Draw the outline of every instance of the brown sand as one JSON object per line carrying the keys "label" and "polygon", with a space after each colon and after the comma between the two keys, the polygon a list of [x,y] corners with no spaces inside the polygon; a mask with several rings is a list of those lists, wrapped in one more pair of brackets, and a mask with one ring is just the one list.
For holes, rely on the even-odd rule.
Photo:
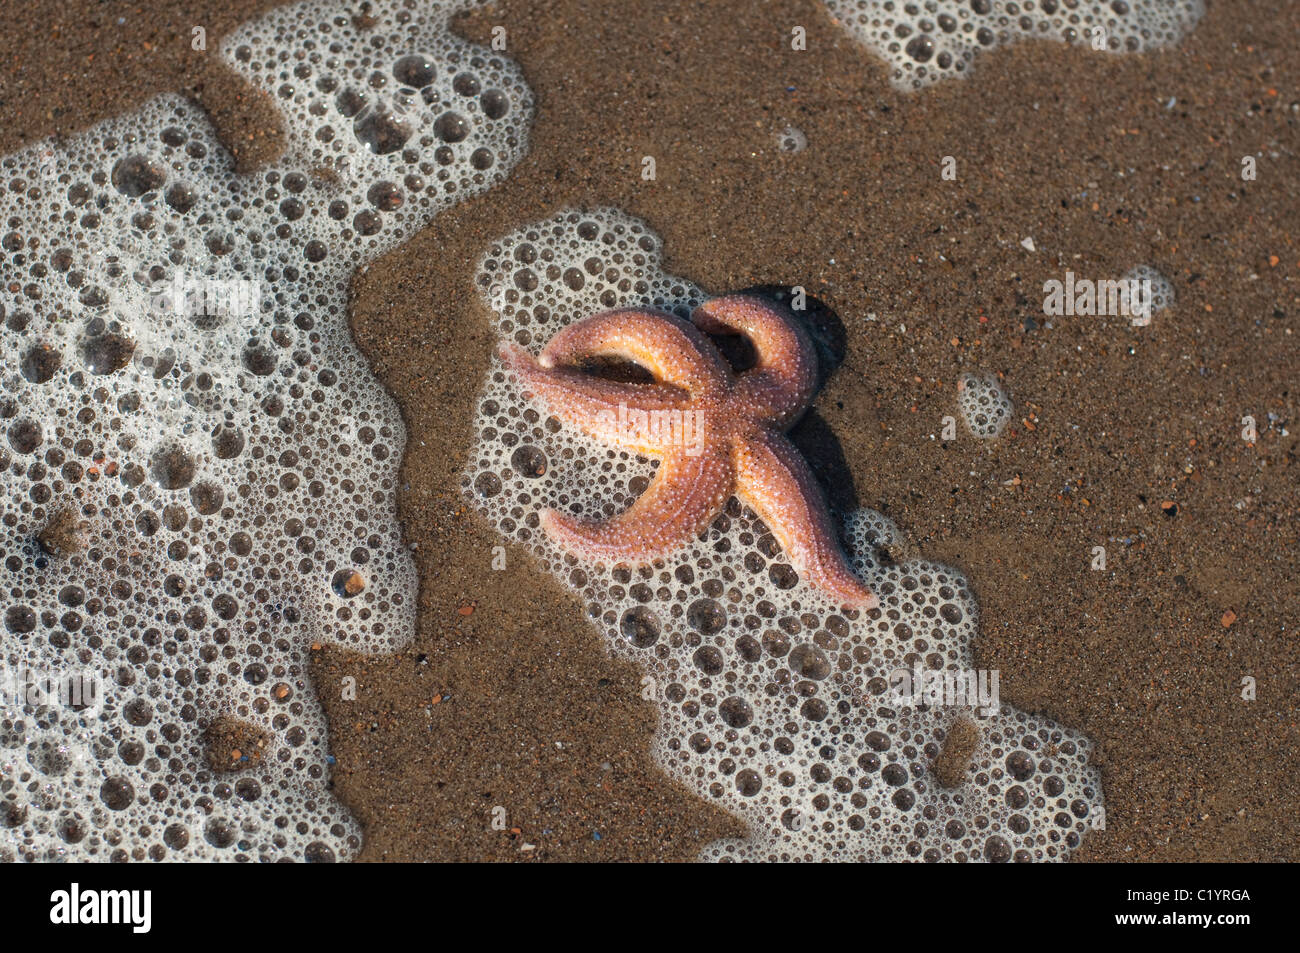
{"label": "brown sand", "polygon": [[[811,455],[824,457],[827,427],[848,466],[826,480],[896,519],[923,554],[966,570],[983,611],[977,663],[1001,670],[1003,699],[1083,731],[1099,744],[1108,822],[1077,855],[1084,860],[1297,860],[1300,843],[1293,788],[1297,745],[1297,357],[1300,77],[1300,6],[1285,1],[1212,0],[1209,15],[1179,48],[1161,55],[1110,57],[1048,43],[1023,44],[980,59],[974,77],[906,97],[889,89],[882,64],[855,45],[814,0],[693,2],[516,0],[466,18],[464,34],[481,42],[500,23],[539,101],[530,154],[503,186],[449,212],[355,281],[354,329],[361,346],[403,409],[409,430],[400,513],[422,574],[418,637],[404,652],[375,659],[326,648],[312,667],[331,718],[336,788],[366,826],[365,859],[683,859],[736,823],[660,775],[646,753],[656,713],[637,698],[638,672],[610,660],[575,600],[512,547],[508,572],[490,571],[494,535],[458,491],[472,410],[493,340],[469,276],[491,239],[571,205],[614,205],[643,218],[664,238],[668,268],[716,292],[762,284],[801,284],[836,311],[847,330],[847,354],[798,437]],[[163,0],[137,4],[11,0],[0,45],[0,152],[128,108],[162,89],[188,90],[207,106],[246,165],[275,149],[274,114],[216,65],[217,37],[270,0]],[[1158,266],[1177,285],[1177,307],[1136,330],[1120,318],[1059,318],[1044,328],[1042,282],[1065,274],[1116,278],[1143,261]],[[999,372],[1016,403],[1016,420],[994,444],[932,439],[954,406],[957,375],[974,367]],[[779,152],[776,134],[791,123],[808,135],[805,152]],[[190,52],[190,26],[208,27],[208,54]],[[788,50],[793,24],[807,27],[809,52]],[[1259,180],[1242,182],[1240,160],[1259,153]],[[1239,437],[1244,414],[1261,422],[1254,447]],[[358,678],[357,702],[337,701],[346,674]],[[1094,545],[1107,546],[1107,572],[1089,570]],[[641,156],[656,157],[658,181],[641,181]],[[506,806],[509,831],[490,829],[490,810]],[[940,179],[942,156],[957,158],[957,182]],[[1240,698],[1242,676],[1257,679],[1258,700]]]}

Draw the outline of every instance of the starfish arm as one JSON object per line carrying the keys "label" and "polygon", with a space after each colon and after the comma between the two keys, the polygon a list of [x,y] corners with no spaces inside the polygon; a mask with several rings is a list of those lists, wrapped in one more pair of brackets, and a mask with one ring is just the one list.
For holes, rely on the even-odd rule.
{"label": "starfish arm", "polygon": [[728,374],[725,364],[705,336],[692,325],[669,314],[641,309],[620,309],[603,313],[567,326],[555,335],[540,354],[539,361],[545,367],[573,364],[590,358],[609,357],[631,361],[646,369],[658,382],[677,386],[701,396],[719,393]]}
{"label": "starfish arm", "polygon": [[741,333],[751,341],[757,353],[757,366],[739,376],[735,390],[746,405],[754,408],[764,418],[781,427],[790,425],[807,409],[817,384],[817,360],[813,342],[800,322],[787,310],[778,304],[751,295],[730,295],[706,301],[693,312],[691,321],[706,333]]}
{"label": "starfish arm", "polygon": [[556,415],[596,438],[655,457],[662,457],[693,441],[699,413],[691,408],[689,395],[679,388],[663,384],[641,384],[610,381],[566,367],[546,368],[521,347],[501,345],[499,352],[502,360],[521,382],[525,390],[536,396]]}
{"label": "starfish arm", "polygon": [[704,451],[697,455],[678,450],[665,458],[647,490],[624,512],[609,519],[597,520],[580,518],[551,509],[542,513],[542,525],[548,535],[565,549],[587,557],[613,563],[623,562],[644,564],[669,554],[698,535],[719,513],[732,493],[734,473],[731,461],[726,453]]}
{"label": "starfish arm", "polygon": [[759,515],[771,530],[794,568],[815,586],[838,600],[843,607],[866,610],[878,606],[878,599],[853,571],[841,548],[821,490],[805,461],[789,441],[767,428],[759,427],[736,439],[737,495]]}

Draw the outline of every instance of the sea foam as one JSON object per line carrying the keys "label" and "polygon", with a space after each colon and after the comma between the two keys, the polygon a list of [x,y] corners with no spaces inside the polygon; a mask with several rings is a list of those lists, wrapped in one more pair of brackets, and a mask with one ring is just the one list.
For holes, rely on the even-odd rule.
{"label": "sea foam", "polygon": [[[711,860],[1062,860],[1105,818],[1099,774],[1089,762],[1091,743],[1078,733],[999,702],[999,673],[975,671],[972,644],[977,632],[977,604],[962,573],[912,554],[897,526],[866,508],[848,515],[843,530],[855,569],[882,600],[879,610],[843,613],[788,565],[768,527],[735,499],[695,541],[650,566],[608,565],[566,554],[547,538],[538,516],[548,507],[586,516],[611,516],[628,506],[647,486],[658,462],[593,439],[526,398],[518,380],[494,357],[475,421],[476,444],[463,487],[501,534],[527,545],[551,574],[577,594],[612,652],[643,667],[643,695],[659,705],[655,756],[668,775],[746,822],[748,837],[709,844],[701,856]],[[562,326],[614,307],[652,307],[685,317],[708,296],[692,283],[661,270],[661,241],[643,223],[615,209],[564,212],[495,241],[480,263],[476,286],[494,314],[498,338],[538,351]]]}
{"label": "sea foam", "polygon": [[395,487],[405,436],[398,410],[366,366],[347,332],[349,276],[445,209],[501,180],[526,150],[533,98],[513,62],[450,33],[448,19],[464,2],[370,3],[367,21],[355,20],[349,3],[311,2],[277,9],[226,38],[221,54],[250,84],[268,93],[284,117],[288,151],[268,167],[240,176],[199,108],[169,95],[63,142],[37,145],[0,160],[0,567],[5,701],[0,716],[0,859],[346,859],[360,847],[359,827],[329,790],[326,725],[305,669],[314,642],[378,653],[412,636],[416,574],[395,519]]}
{"label": "sea foam", "polygon": [[1114,53],[1140,52],[1174,45],[1197,24],[1206,9],[1203,0],[823,0],[829,11],[850,33],[889,64],[891,84],[908,91],[971,72],[977,54],[1026,39],[1052,40]]}

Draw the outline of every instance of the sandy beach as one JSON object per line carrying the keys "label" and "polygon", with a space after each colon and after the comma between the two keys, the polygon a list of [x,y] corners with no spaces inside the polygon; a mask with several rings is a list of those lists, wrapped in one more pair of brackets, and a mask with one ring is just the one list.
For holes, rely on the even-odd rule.
{"label": "sandy beach", "polygon": [[[458,19],[462,36],[486,45],[499,24],[537,102],[528,154],[500,185],[449,210],[353,279],[350,321],[355,339],[407,424],[397,512],[420,574],[416,639],[393,655],[364,656],[327,646],[313,653],[310,674],[329,717],[334,789],[364,827],[363,861],[688,861],[710,840],[744,833],[736,819],[664,776],[650,754],[657,710],[641,698],[637,668],[611,658],[581,603],[513,543],[505,573],[489,568],[500,538],[461,490],[473,443],[470,424],[497,338],[472,278],[493,240],[568,208],[616,207],[644,221],[663,241],[665,268],[713,293],[798,284],[843,327],[842,360],[791,437],[813,466],[837,511],[868,505],[895,520],[916,552],[965,572],[980,606],[977,664],[1000,671],[1003,701],[1086,734],[1098,747],[1107,825],[1087,835],[1075,861],[1293,861],[1300,858],[1294,786],[1300,671],[1295,645],[1300,600],[1298,423],[1300,222],[1300,7],[1282,0],[1211,0],[1206,16],[1177,47],[1114,57],[1050,42],[1024,42],[980,56],[971,76],[907,94],[891,88],[884,65],[811,0],[592,3],[581,0],[505,0]],[[282,140],[274,107],[218,61],[221,35],[275,4],[262,0],[113,3],[10,0],[0,47],[0,154],[75,132],[168,90],[194,97],[246,170],[274,155]],[[1044,316],[1043,282],[1065,275],[1116,276],[1145,262],[1172,281],[1177,302],[1141,328],[1120,317]],[[1015,417],[996,441],[936,439],[964,371],[992,371],[1014,400]],[[807,51],[790,50],[791,26],[806,27]],[[490,825],[494,805],[510,806],[506,830]],[[190,49],[193,26],[206,28],[207,53]],[[1257,156],[1257,177],[1243,181],[1242,157]],[[1106,570],[1093,569],[1094,546],[1106,547]],[[1257,439],[1243,440],[1244,416],[1257,421]],[[644,156],[655,157],[655,180],[642,177]],[[807,147],[782,145],[792,126]],[[355,677],[355,701],[339,687]]]}

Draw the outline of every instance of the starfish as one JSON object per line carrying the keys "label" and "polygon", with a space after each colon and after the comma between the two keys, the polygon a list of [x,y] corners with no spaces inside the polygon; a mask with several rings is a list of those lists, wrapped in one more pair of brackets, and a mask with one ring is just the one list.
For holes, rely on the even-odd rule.
{"label": "starfish", "polygon": [[[708,300],[693,311],[690,322],[659,311],[632,308],[607,311],[569,325],[554,336],[535,360],[524,348],[504,343],[499,354],[529,392],[588,435],[662,460],[648,488],[627,510],[609,519],[586,519],[549,509],[540,516],[546,533],[566,550],[594,559],[645,565],[688,542],[711,524],[733,494],[756,512],[772,532],[795,570],[846,608],[871,609],[879,602],[853,571],[840,546],[824,497],[807,463],[783,434],[807,410],[817,382],[816,354],[806,330],[786,309],[759,297],[732,295]],[[706,334],[744,334],[754,346],[758,361],[753,368],[737,375]],[[652,383],[626,383],[592,375],[579,366],[593,360],[612,358],[633,362],[651,374]]]}

